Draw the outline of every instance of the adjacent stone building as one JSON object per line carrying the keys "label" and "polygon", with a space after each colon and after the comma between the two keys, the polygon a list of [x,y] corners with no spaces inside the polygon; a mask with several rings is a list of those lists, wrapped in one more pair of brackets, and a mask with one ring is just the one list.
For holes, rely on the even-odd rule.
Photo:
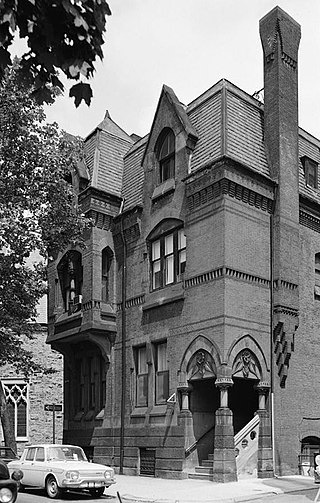
{"label": "adjacent stone building", "polygon": [[[47,300],[45,296],[38,305],[38,318],[39,330],[35,331],[33,340],[25,340],[26,348],[33,352],[35,361],[56,371],[52,374],[39,373],[31,375],[27,378],[21,373],[17,373],[16,369],[8,365],[1,367],[0,378],[7,400],[16,437],[18,454],[22,453],[24,445],[32,443],[39,443],[56,441],[61,443],[63,430],[63,411],[56,413],[53,419],[53,412],[46,411],[44,405],[49,404],[63,404],[63,360],[62,355],[52,349],[46,344],[47,332]],[[0,441],[4,444],[2,431],[0,426]]]}
{"label": "adjacent stone building", "polygon": [[172,89],[164,85],[150,132],[143,139],[125,133],[108,115],[86,139],[86,164],[72,174],[81,207],[93,220],[93,226],[86,236],[86,249],[69,249],[55,257],[49,267],[49,344],[65,357],[65,408],[64,441],[82,445],[97,461],[109,464],[127,474],[145,474],[172,478],[201,477],[216,481],[228,481],[250,476],[268,477],[277,474],[310,473],[310,459],[320,447],[320,408],[317,385],[318,377],[320,310],[320,198],[318,172],[320,141],[298,127],[298,51],[301,26],[277,6],[259,22],[264,61],[264,103],[223,79],[186,106],[181,103]]}

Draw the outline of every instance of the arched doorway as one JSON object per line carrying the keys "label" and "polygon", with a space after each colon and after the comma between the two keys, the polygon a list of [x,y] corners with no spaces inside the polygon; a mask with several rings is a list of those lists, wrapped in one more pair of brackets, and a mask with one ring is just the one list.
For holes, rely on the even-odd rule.
{"label": "arched doorway", "polygon": [[315,455],[320,454],[320,438],[315,436],[307,436],[302,439],[301,444],[301,453],[299,457],[299,469],[301,475],[310,476],[314,476],[314,461]]}
{"label": "arched doorway", "polygon": [[204,349],[200,349],[193,354],[188,363],[187,370],[188,383],[191,389],[190,398],[189,409],[192,415],[193,433],[196,445],[197,458],[199,463],[203,460],[208,458],[208,454],[213,453],[214,437],[215,411],[219,406],[219,393],[215,386],[216,370],[215,363],[211,354]]}
{"label": "arched doorway", "polygon": [[234,433],[235,435],[246,426],[253,417],[258,408],[258,393],[254,388],[258,381],[257,380],[233,377],[234,384],[229,390],[229,407],[233,413],[233,419]]}
{"label": "arched doorway", "polygon": [[220,396],[219,390],[215,386],[215,377],[192,380],[192,391],[190,395],[190,411],[192,415],[193,423],[193,432],[195,440],[197,444],[196,446],[199,464],[204,460],[208,459],[208,455],[213,453],[214,443],[214,435],[215,413],[219,406]]}

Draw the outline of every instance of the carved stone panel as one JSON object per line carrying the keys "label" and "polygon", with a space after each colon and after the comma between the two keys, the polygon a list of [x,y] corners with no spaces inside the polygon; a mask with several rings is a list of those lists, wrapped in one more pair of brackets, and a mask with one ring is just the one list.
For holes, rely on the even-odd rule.
{"label": "carved stone panel", "polygon": [[248,379],[256,379],[260,380],[261,376],[258,361],[252,352],[247,349],[243,349],[238,355],[233,365],[233,369],[232,373],[233,377],[238,377]]}
{"label": "carved stone panel", "polygon": [[216,377],[216,371],[214,361],[211,355],[207,351],[203,350],[198,350],[192,357],[189,363],[188,368],[188,380],[196,380],[200,379]]}

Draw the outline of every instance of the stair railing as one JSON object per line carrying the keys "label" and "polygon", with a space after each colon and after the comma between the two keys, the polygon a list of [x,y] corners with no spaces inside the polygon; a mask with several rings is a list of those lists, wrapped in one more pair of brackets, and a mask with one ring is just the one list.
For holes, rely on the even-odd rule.
{"label": "stair railing", "polygon": [[213,430],[214,430],[215,425],[214,424],[211,428],[201,435],[198,439],[185,449],[185,457],[187,458],[194,450],[197,446],[200,441],[209,433]]}

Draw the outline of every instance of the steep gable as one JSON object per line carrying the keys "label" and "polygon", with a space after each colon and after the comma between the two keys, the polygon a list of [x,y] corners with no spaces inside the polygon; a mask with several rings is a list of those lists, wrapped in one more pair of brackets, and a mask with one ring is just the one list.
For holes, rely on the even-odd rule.
{"label": "steep gable", "polygon": [[119,127],[111,118],[107,111],[104,119],[85,140],[86,163],[90,174],[91,186],[120,197],[122,188],[123,162],[123,158],[133,143],[132,138]]}

